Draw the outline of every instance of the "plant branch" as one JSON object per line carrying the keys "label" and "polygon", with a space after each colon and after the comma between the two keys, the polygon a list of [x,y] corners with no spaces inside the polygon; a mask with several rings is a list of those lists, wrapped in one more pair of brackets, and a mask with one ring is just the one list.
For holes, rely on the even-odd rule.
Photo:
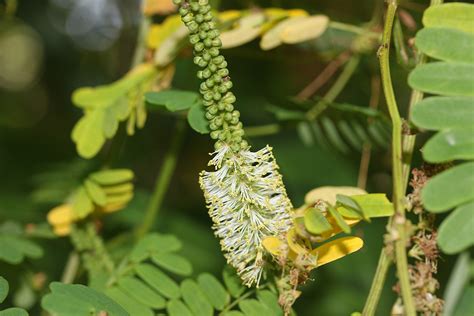
{"label": "plant branch", "polygon": [[392,167],[393,189],[393,201],[395,212],[392,222],[391,229],[395,229],[397,236],[395,243],[395,257],[398,277],[400,284],[402,298],[406,315],[409,316],[416,316],[416,310],[411,290],[411,286],[409,276],[406,250],[407,240],[409,237],[407,233],[406,224],[404,200],[402,156],[402,123],[395,97],[391,77],[389,59],[391,37],[395,15],[397,8],[397,0],[391,0],[388,5],[382,40],[382,45],[378,52],[381,70],[382,84],[389,112],[392,122]]}
{"label": "plant branch", "polygon": [[178,155],[184,139],[186,125],[183,120],[178,120],[170,148],[166,154],[161,168],[160,173],[156,180],[154,190],[147,207],[142,223],[135,231],[135,238],[138,239],[145,235],[152,227],[158,214],[171,180],[177,163]]}
{"label": "plant branch", "polygon": [[376,271],[369,294],[365,305],[363,310],[362,315],[366,316],[370,316],[374,315],[384,286],[388,270],[391,264],[391,259],[386,252],[385,246],[380,255]]}
{"label": "plant branch", "polygon": [[[366,189],[368,173],[371,157],[371,151],[372,147],[369,141],[363,144],[363,145],[360,163],[359,167],[359,171],[357,185],[360,188],[365,190]],[[369,104],[369,108],[377,109],[380,99],[380,75],[373,75],[371,81],[371,94]],[[370,118],[367,121],[369,125],[374,119]]]}
{"label": "plant branch", "polygon": [[80,262],[80,258],[77,252],[76,251],[72,251],[69,256],[64,269],[61,279],[61,283],[70,284],[73,282],[76,276],[79,266]]}
{"label": "plant branch", "polygon": [[[375,314],[375,310],[379,300],[384,283],[386,278],[386,274],[391,263],[389,256],[384,248],[381,252],[379,262],[363,312],[363,316],[371,316]],[[405,191],[407,186],[411,167],[411,161],[415,143],[416,135],[404,135],[403,139],[402,148],[404,159],[403,158],[402,177],[402,183],[403,191]],[[409,107],[409,113],[411,112],[411,108],[423,98],[423,93],[413,89],[411,96]],[[420,53],[417,55],[417,66],[426,62],[426,56]],[[431,0],[431,6],[443,3],[443,0]],[[392,218],[387,226],[392,227]]]}
{"label": "plant branch", "polygon": [[335,82],[321,100],[315,104],[312,108],[307,111],[306,117],[309,121],[313,121],[328,107],[331,102],[333,102],[342,91],[347,84],[357,68],[359,64],[360,58],[358,55],[353,55],[345,65],[343,70]]}
{"label": "plant branch", "polygon": [[336,59],[332,60],[317,77],[304,88],[296,97],[296,98],[300,99],[305,100],[309,98],[317,92],[336,72],[342,64],[343,64],[350,58],[351,54],[348,50],[339,55]]}

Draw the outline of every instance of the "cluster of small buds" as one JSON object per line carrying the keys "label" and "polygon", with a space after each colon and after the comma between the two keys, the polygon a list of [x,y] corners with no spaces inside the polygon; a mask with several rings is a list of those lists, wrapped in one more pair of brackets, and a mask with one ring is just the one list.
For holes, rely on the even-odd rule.
{"label": "cluster of small buds", "polygon": [[200,86],[200,92],[203,98],[203,103],[206,108],[206,118],[209,123],[209,127],[211,131],[210,135],[216,142],[215,146],[217,150],[225,144],[229,145],[234,152],[248,148],[247,142],[243,139],[244,133],[243,126],[239,119],[240,115],[239,111],[235,110],[233,104],[236,99],[234,95],[231,91],[232,85],[227,67],[227,62],[220,52],[221,44],[219,37],[220,34],[215,23],[208,0],[174,0],[174,3],[179,6],[179,10],[182,20],[190,31],[190,42],[194,48],[194,63],[201,68],[196,76],[203,81]]}

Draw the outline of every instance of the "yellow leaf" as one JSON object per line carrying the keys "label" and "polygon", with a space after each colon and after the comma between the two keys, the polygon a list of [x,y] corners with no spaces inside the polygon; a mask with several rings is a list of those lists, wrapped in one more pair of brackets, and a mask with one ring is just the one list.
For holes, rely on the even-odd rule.
{"label": "yellow leaf", "polygon": [[108,195],[107,198],[107,206],[110,204],[119,204],[117,203],[123,204],[128,203],[133,197],[133,192],[128,192],[124,194]]}
{"label": "yellow leaf", "polygon": [[301,9],[294,9],[290,10],[287,10],[287,13],[289,17],[307,16],[310,14],[306,11]]}
{"label": "yellow leaf", "polygon": [[344,237],[327,243],[311,251],[311,254],[317,256],[318,267],[331,262],[337,260],[362,248],[363,244],[363,240],[357,237]]}
{"label": "yellow leaf", "polygon": [[294,44],[306,41],[312,39],[316,38],[323,34],[327,28],[329,24],[329,17],[322,15],[316,15],[314,16],[306,17],[302,19],[295,21],[284,28],[283,32],[280,33],[280,37],[283,43]]}
{"label": "yellow leaf", "polygon": [[293,228],[292,228],[288,231],[287,236],[287,241],[289,248],[294,254],[299,255],[307,255],[311,249],[302,243],[298,236]]}
{"label": "yellow leaf", "polygon": [[261,32],[261,26],[265,19],[264,14],[259,12],[250,14],[240,19],[236,28],[226,31],[222,33],[220,38],[222,43],[222,48],[231,48],[243,45],[253,40],[259,36]]}
{"label": "yellow leaf", "polygon": [[325,201],[332,205],[336,204],[336,195],[340,194],[350,196],[363,194],[367,194],[366,191],[356,187],[346,187],[342,186],[338,187],[328,186],[316,188],[306,194],[305,199],[305,204],[311,205],[317,202],[315,201],[321,200]]}
{"label": "yellow leaf", "polygon": [[218,18],[221,23],[225,23],[240,18],[242,14],[241,11],[235,10],[230,10],[226,11],[219,13]]}
{"label": "yellow leaf", "polygon": [[280,22],[275,26],[263,34],[262,38],[260,42],[260,46],[262,50],[269,50],[275,48],[279,46],[283,43],[281,39],[281,34],[285,29],[288,26],[292,24],[297,21],[304,19],[304,17],[298,16],[294,16],[296,17],[291,17]]}
{"label": "yellow leaf", "polygon": [[118,211],[126,207],[127,203],[127,202],[125,203],[113,203],[109,204],[99,209],[103,212],[106,213],[110,213]]}
{"label": "yellow leaf", "polygon": [[283,248],[284,250],[285,244],[280,239],[276,237],[271,236],[263,239],[262,244],[266,250],[272,254],[272,255],[277,256],[281,255],[282,251]]}
{"label": "yellow leaf", "polygon": [[150,30],[148,35],[147,40],[148,47],[156,49],[159,48],[164,41],[171,36],[179,29],[182,27],[186,28],[182,23],[179,15],[168,16],[161,25],[153,25]]}
{"label": "yellow leaf", "polygon": [[160,39],[160,33],[162,30],[162,26],[159,24],[155,24],[151,26],[150,26],[148,34],[146,44],[147,42],[147,47],[154,49],[155,49],[158,47]]}
{"label": "yellow leaf", "polygon": [[65,224],[63,225],[53,226],[53,232],[58,236],[64,236],[69,235],[69,234],[71,231],[71,224]]}
{"label": "yellow leaf", "polygon": [[47,219],[50,224],[54,226],[61,225],[69,224],[73,222],[75,218],[73,210],[71,205],[69,204],[62,204],[50,210],[48,214],[47,215]]}
{"label": "yellow leaf", "polygon": [[154,61],[156,65],[162,67],[166,66],[172,62],[178,52],[178,47],[180,43],[188,34],[188,29],[183,25],[179,25],[181,26],[173,30],[174,31],[161,41],[155,53],[154,57]]}
{"label": "yellow leaf", "polygon": [[133,191],[134,187],[133,183],[125,183],[123,184],[116,185],[110,186],[104,186],[103,189],[107,195],[116,194],[121,194]]}
{"label": "yellow leaf", "polygon": [[145,0],[143,3],[143,13],[146,15],[163,14],[167,14],[171,12],[175,11],[176,7],[173,3],[172,0]]}

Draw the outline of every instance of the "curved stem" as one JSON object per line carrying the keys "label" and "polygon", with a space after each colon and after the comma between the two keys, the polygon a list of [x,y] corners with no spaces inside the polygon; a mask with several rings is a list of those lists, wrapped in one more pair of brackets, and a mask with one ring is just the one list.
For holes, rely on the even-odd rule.
{"label": "curved stem", "polygon": [[149,201],[145,215],[141,224],[135,231],[135,238],[138,239],[143,236],[152,228],[167,191],[175,169],[177,162],[179,150],[180,150],[184,139],[185,129],[185,122],[180,119],[177,123],[175,132],[172,140],[171,147],[165,156],[164,161],[161,167],[160,173],[156,181],[154,191]]}
{"label": "curved stem", "polygon": [[397,239],[395,242],[395,255],[398,278],[400,283],[401,293],[406,315],[411,316],[416,316],[416,310],[413,297],[411,291],[411,286],[409,276],[406,250],[407,240],[409,237],[406,230],[406,223],[404,201],[402,155],[402,123],[395,97],[391,79],[389,59],[390,43],[394,19],[397,8],[397,0],[391,0],[388,5],[382,41],[382,45],[378,52],[380,64],[383,87],[389,112],[392,122],[392,166],[393,188],[393,201],[395,213],[392,225],[397,233]]}
{"label": "curved stem", "polygon": [[391,264],[391,260],[386,253],[385,247],[383,248],[379,258],[377,268],[372,284],[366,303],[363,310],[362,315],[366,316],[367,315],[374,315],[384,286],[388,270]]}
{"label": "curved stem", "polygon": [[69,284],[73,283],[73,282],[75,278],[79,267],[80,261],[79,255],[76,251],[72,251],[69,255],[68,260],[66,263],[61,279],[61,283]]}

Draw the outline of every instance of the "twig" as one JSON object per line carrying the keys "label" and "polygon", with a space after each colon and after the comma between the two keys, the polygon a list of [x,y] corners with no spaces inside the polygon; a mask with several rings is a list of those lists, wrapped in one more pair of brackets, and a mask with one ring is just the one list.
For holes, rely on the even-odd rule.
{"label": "twig", "polygon": [[362,315],[365,316],[374,316],[385,282],[388,270],[392,262],[386,251],[385,246],[381,252],[378,263],[377,268],[373,280],[372,285],[363,310]]}
{"label": "twig", "polygon": [[320,74],[299,93],[296,98],[303,100],[305,100],[309,98],[317,92],[336,72],[340,67],[343,64],[350,58],[351,54],[349,51],[344,51],[346,52],[341,53],[338,57],[329,63]]}
{"label": "twig", "polygon": [[69,284],[73,282],[76,276],[80,262],[80,258],[77,252],[76,251],[72,251],[69,256],[64,269],[61,279],[61,283]]}
{"label": "twig", "polygon": [[336,98],[342,91],[356,70],[360,60],[360,57],[357,55],[353,55],[345,65],[343,70],[335,82],[321,100],[317,103],[310,109],[306,113],[306,117],[309,121],[313,121],[328,107],[330,103],[334,101]]}
{"label": "twig", "polygon": [[409,276],[406,250],[407,240],[409,236],[407,236],[404,200],[402,157],[402,123],[395,97],[391,78],[389,61],[390,43],[395,15],[397,8],[397,0],[391,0],[388,5],[382,41],[382,45],[378,52],[381,70],[382,84],[389,112],[392,122],[392,167],[393,189],[393,201],[395,212],[392,227],[397,233],[397,239],[395,242],[395,255],[397,270],[405,312],[407,316],[416,316],[416,311],[412,294]]}
{"label": "twig", "polygon": [[[369,142],[363,143],[363,145],[358,177],[358,187],[362,189],[366,188],[368,172],[371,156],[371,150],[372,146]],[[372,77],[371,84],[371,95],[369,103],[369,108],[376,109],[378,106],[380,98],[380,76],[376,75]],[[370,117],[367,122],[370,124],[372,120]]]}

